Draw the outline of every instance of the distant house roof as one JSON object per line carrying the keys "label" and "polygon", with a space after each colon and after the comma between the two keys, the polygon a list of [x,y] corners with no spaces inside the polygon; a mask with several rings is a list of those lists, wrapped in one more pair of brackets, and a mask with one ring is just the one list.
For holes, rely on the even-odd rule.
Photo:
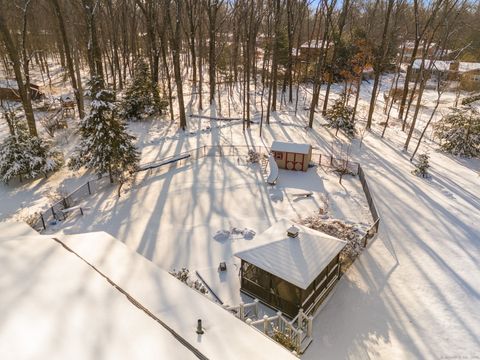
{"label": "distant house roof", "polygon": [[[299,47],[301,48],[321,48],[322,46],[322,39],[317,39],[319,40],[311,40],[304,43]],[[328,47],[330,47],[334,44],[331,42],[328,43],[323,46]]]}
{"label": "distant house roof", "polygon": [[[430,60],[426,59],[424,63],[424,69],[429,69],[430,67],[431,62],[433,62],[432,67],[432,69],[435,69],[442,72],[451,70],[450,69],[450,65],[451,61],[434,60]],[[412,68],[417,70],[420,69],[422,63],[422,59],[416,59],[413,64]]]}
{"label": "distant house roof", "polygon": [[480,63],[470,62],[460,62],[459,65],[459,72],[466,72],[476,70],[480,70]]}
{"label": "distant house roof", "polygon": [[307,144],[296,143],[290,142],[286,142],[274,141],[272,144],[271,149],[272,151],[281,152],[286,152],[295,153],[306,154],[310,153],[311,145]]}
{"label": "distant house roof", "polygon": [[[432,68],[442,72],[451,70],[451,65],[455,63],[454,61],[430,60],[426,59],[424,64],[424,68],[427,69],[430,67],[430,62],[433,61]],[[458,72],[461,73],[477,70],[480,70],[480,63],[470,62],[459,62],[458,68]],[[413,69],[420,69],[422,61],[421,59],[416,59],[413,64]]]}
{"label": "distant house roof", "polygon": [[[283,218],[253,240],[248,248],[233,255],[284,280],[305,290],[345,246],[346,242],[326,234],[289,221]],[[288,237],[287,230],[293,225],[300,230],[296,238]]]}
{"label": "distant house roof", "polygon": [[7,88],[14,89],[18,89],[18,85],[16,81],[11,79],[1,79],[0,82],[0,88]]}

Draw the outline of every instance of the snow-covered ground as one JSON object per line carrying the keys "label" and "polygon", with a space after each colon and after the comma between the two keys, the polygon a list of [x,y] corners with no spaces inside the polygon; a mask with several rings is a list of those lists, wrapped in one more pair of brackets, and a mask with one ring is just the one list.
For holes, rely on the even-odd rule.
{"label": "snow-covered ground", "polygon": [[[321,121],[316,119],[313,130],[305,130],[309,115],[304,110],[303,93],[299,102],[299,113],[295,116],[292,107],[281,106],[272,116],[271,126],[264,126],[262,139],[258,135],[258,125],[253,124],[250,131],[243,132],[240,122],[225,122],[188,118],[189,132],[183,133],[166,119],[131,124],[130,129],[137,136],[143,162],[206,145],[233,144],[270,145],[272,140],[291,140],[310,143],[324,153],[345,154],[349,144],[353,160],[360,161],[365,171],[381,217],[380,234],[360,256],[339,282],[334,293],[316,317],[314,325],[314,340],[304,355],[305,359],[384,358],[477,358],[480,352],[480,281],[477,256],[480,252],[480,161],[453,157],[437,152],[429,130],[419,152],[428,150],[431,157],[431,180],[414,177],[408,154],[401,151],[405,136],[399,129],[400,123],[392,121],[384,139],[380,138],[383,104],[383,97],[379,94],[372,132],[366,134],[361,147],[358,139],[351,142],[320,125]],[[195,268],[218,266],[219,259],[230,257],[236,242],[249,241],[240,239],[232,241],[226,246],[213,239],[215,232],[233,227],[246,227],[260,232],[278,215],[295,217],[297,207],[301,213],[315,211],[308,198],[295,203],[284,194],[283,206],[271,200],[259,171],[246,168],[239,169],[234,159],[225,158],[219,163],[207,157],[186,169],[177,169],[174,176],[170,173],[153,174],[137,184],[129,194],[137,193],[142,196],[132,197],[127,194],[118,199],[107,192],[92,198],[95,204],[85,217],[68,220],[64,231],[106,230],[165,268],[187,264]],[[0,186],[1,218],[9,217],[23,203],[27,205],[31,201],[46,204],[44,189],[52,184],[49,179],[19,186]],[[207,116],[219,115],[237,117],[241,108],[239,98],[237,92],[229,115],[226,100],[222,100],[222,110],[213,106],[201,113]],[[436,92],[427,90],[417,126],[420,130],[427,120],[435,102]],[[365,83],[362,88],[358,120],[363,124],[372,86]],[[354,193],[358,188],[347,180],[345,189],[324,187],[326,191],[339,194],[330,203],[341,204],[341,193]],[[345,218],[352,217],[354,222],[367,221],[357,207],[345,210]],[[455,95],[450,92],[443,96],[438,116],[453,104]],[[386,75],[382,84],[382,91],[389,91],[391,76]],[[58,182],[66,181],[73,173],[58,173]],[[244,198],[245,193],[262,200],[255,204]],[[335,214],[343,213],[345,205],[331,206]],[[335,85],[332,92],[339,93],[341,86]],[[294,175],[281,173],[285,180]],[[196,109],[195,99],[191,108]]]}
{"label": "snow-covered ground", "polygon": [[[205,157],[188,163],[168,172],[151,171],[138,177],[130,191],[118,198],[115,186],[84,201],[84,216],[75,215],[48,229],[48,233],[59,232],[71,234],[102,230],[109,233],[166,270],[179,269],[183,267],[193,270],[217,269],[219,262],[225,261],[239,265],[239,261],[231,255],[282,217],[295,221],[318,212],[322,208],[332,218],[355,224],[364,229],[372,223],[367,204],[358,177],[346,176],[339,185],[338,176],[325,168],[312,168],[305,172],[280,171],[277,186],[266,185],[260,164],[238,164],[239,157],[230,157]],[[230,286],[237,290],[236,298],[221,299],[231,305],[238,305],[239,293],[240,284],[238,278]],[[295,195],[311,191],[314,195],[306,198]],[[233,228],[241,230],[247,229],[247,233],[241,234]],[[232,234],[228,237],[221,236],[228,231]]]}
{"label": "snow-covered ground", "polygon": [[340,281],[334,294],[315,320],[315,340],[305,355],[305,359],[316,359],[318,354],[324,354],[325,358],[477,358],[480,353],[480,284],[478,256],[480,249],[480,179],[478,175],[480,164],[479,160],[463,160],[431,151],[432,177],[429,181],[418,178],[410,174],[412,167],[405,154],[398,150],[403,137],[401,132],[396,132],[399,141],[381,141],[375,133],[368,137],[358,158],[366,169],[382,220],[378,237],[359,258]]}

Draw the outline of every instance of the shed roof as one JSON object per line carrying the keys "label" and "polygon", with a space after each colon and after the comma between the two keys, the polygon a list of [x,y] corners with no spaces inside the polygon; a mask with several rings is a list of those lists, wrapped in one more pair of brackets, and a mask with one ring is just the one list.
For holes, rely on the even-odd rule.
{"label": "shed roof", "polygon": [[[235,256],[254,265],[305,290],[344,247],[346,242],[326,234],[289,221],[285,219],[281,219],[253,240],[251,246],[244,250],[235,253]],[[293,225],[299,229],[299,236],[292,238],[287,236],[287,229]]]}
{"label": "shed roof", "polygon": [[271,148],[272,151],[283,152],[299,153],[304,154],[308,154],[311,148],[311,145],[307,144],[295,143],[291,142],[287,142],[273,141]]}

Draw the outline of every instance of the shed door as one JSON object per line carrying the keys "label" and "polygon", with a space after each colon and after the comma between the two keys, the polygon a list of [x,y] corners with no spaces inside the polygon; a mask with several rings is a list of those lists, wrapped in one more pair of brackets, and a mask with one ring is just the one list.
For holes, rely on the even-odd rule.
{"label": "shed door", "polygon": [[295,155],[297,154],[291,153],[287,153],[286,158],[286,168],[289,170],[294,170],[295,166]]}
{"label": "shed door", "polygon": [[303,170],[304,154],[295,154],[295,160],[294,169],[298,171]]}
{"label": "shed door", "polygon": [[292,153],[287,153],[287,159],[286,168],[290,170],[295,170],[299,171],[303,169],[304,154]]}

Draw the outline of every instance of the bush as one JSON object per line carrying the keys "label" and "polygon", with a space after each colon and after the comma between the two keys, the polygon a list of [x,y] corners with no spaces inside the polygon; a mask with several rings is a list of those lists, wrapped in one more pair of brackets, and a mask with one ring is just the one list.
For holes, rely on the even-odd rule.
{"label": "bush", "polygon": [[335,128],[337,134],[340,129],[348,136],[351,137],[355,136],[355,132],[356,132],[354,124],[352,120],[354,109],[353,108],[345,104],[345,94],[342,94],[340,98],[335,101],[331,108],[327,110],[325,118],[328,122],[328,127]]}

